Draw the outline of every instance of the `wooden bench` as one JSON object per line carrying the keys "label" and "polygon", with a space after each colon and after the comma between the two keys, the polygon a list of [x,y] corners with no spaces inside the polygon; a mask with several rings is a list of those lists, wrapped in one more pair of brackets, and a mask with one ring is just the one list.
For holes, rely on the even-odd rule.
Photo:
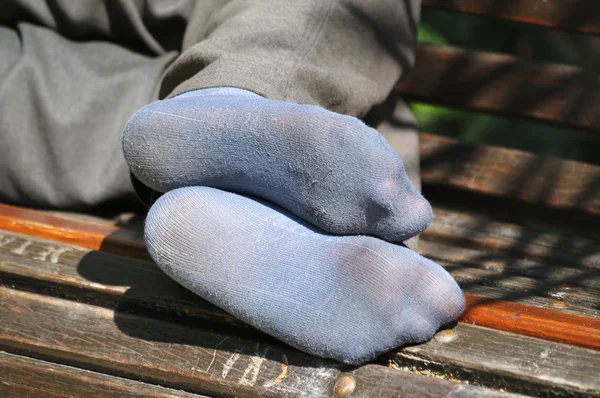
{"label": "wooden bench", "polygon": [[[0,397],[77,396],[199,397],[203,395],[225,397],[515,397],[520,396],[577,397],[600,396],[600,166],[499,148],[469,145],[423,133],[421,137],[422,171],[425,195],[433,201],[436,218],[421,238],[420,252],[446,267],[463,286],[469,307],[453,328],[442,331],[430,342],[398,349],[365,366],[354,368],[304,355],[256,331],[178,286],[158,270],[145,253],[139,217],[108,220],[89,216],[43,212],[0,204]],[[571,66],[545,64],[506,55],[482,53],[443,46],[421,45],[414,71],[396,87],[404,98],[478,111],[534,119],[595,132],[600,131],[600,86],[598,77]],[[505,19],[590,34],[600,35],[600,6],[593,1],[553,0],[423,0],[424,6]]]}

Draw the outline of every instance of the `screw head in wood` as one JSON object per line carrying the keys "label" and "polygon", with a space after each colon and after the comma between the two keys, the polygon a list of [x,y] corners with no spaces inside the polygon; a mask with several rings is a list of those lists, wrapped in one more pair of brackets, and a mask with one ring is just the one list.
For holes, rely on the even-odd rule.
{"label": "screw head in wood", "polygon": [[334,388],[334,392],[337,397],[346,397],[350,395],[354,390],[356,386],[356,381],[353,376],[346,375],[339,378],[336,382]]}
{"label": "screw head in wood", "polygon": [[550,307],[559,308],[568,308],[569,306],[569,304],[565,302],[559,301],[554,301],[549,304]]}
{"label": "screw head in wood", "polygon": [[447,343],[452,341],[457,338],[457,334],[454,330],[450,329],[446,329],[440,331],[435,334],[434,339],[439,342],[442,343]]}

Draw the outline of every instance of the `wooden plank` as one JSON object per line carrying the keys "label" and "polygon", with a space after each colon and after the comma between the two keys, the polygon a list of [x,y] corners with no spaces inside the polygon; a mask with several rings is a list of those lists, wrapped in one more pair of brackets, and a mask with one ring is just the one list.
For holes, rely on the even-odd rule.
{"label": "wooden plank", "polygon": [[[530,268],[530,263],[542,263],[549,266],[569,267],[583,271],[593,271],[600,270],[600,242],[596,239],[582,237],[570,232],[552,231],[547,228],[529,227],[512,223],[498,221],[485,216],[469,214],[436,207],[434,220],[421,237],[421,241],[442,242],[454,246],[456,250],[470,248],[482,252],[482,256],[478,258],[469,257],[469,261],[476,261],[485,266],[488,262],[490,266],[510,266],[506,257],[510,256],[514,261],[520,260],[517,268],[524,269]],[[505,261],[505,265],[499,265],[500,259]],[[572,283],[569,279],[561,283]]]}
{"label": "wooden plank", "polygon": [[91,250],[23,235],[0,231],[0,281],[5,284],[10,284],[56,296],[136,313],[146,314],[183,323],[220,325],[246,329],[251,329],[247,325],[198,297],[169,278],[154,263]]}
{"label": "wooden plank", "polygon": [[[457,248],[453,246],[437,243],[422,241],[419,247],[419,252],[443,266],[464,288],[472,285],[495,286],[506,292],[506,296],[533,295],[559,300],[565,308],[572,304],[588,307],[595,310],[600,309],[600,290],[597,286],[600,275],[600,271],[594,271],[586,272],[575,269],[552,267],[547,267],[543,264],[531,262],[525,262],[509,258],[504,259],[496,257],[491,261],[487,260],[484,251]],[[595,287],[580,287],[584,285]],[[522,264],[523,270],[519,268]]]}
{"label": "wooden plank", "polygon": [[527,294],[508,292],[497,287],[474,284],[462,284],[462,288],[464,292],[471,295],[484,297],[489,299],[513,302],[533,307],[550,309],[554,311],[568,313],[585,317],[600,318],[600,311],[577,304],[568,303],[568,305],[564,305],[565,301]]}
{"label": "wooden plank", "polygon": [[[0,249],[0,279],[6,284],[59,297],[88,302],[110,308],[118,308],[124,311],[145,314],[156,317],[194,324],[210,322],[213,328],[217,324],[247,329],[247,325],[237,320],[186,290],[167,277],[153,264],[137,260],[124,258],[106,253],[93,252],[66,245],[58,246],[54,243],[22,235],[5,233],[4,238],[13,240]],[[513,295],[506,291],[473,284],[463,285],[469,293],[482,295],[486,297],[506,300],[515,297],[522,304],[543,307],[584,316],[600,317],[599,311],[570,303],[567,307],[562,300],[560,307],[551,307],[557,302],[555,298],[544,298],[521,293]],[[49,246],[62,253],[54,263],[51,257],[43,258],[39,254],[46,252]],[[21,253],[19,249],[28,244],[26,249]]]}
{"label": "wooden plank", "polygon": [[499,254],[490,254],[480,249],[465,248],[451,244],[429,241],[422,238],[418,251],[429,258],[443,262],[448,271],[473,270],[471,274],[476,278],[484,278],[491,282],[513,277],[518,277],[524,281],[533,279],[538,282],[534,287],[537,291],[551,293],[555,290],[564,292],[559,296],[579,298],[585,301],[585,297],[591,293],[589,306],[597,306],[600,302],[600,269],[585,270],[568,267],[553,266],[546,263]]}
{"label": "wooden plank", "polygon": [[[50,357],[67,364],[76,363],[81,367],[129,377],[193,392],[243,397],[330,397],[339,379],[348,375],[340,371],[339,365],[299,353],[295,350],[254,340],[245,340],[131,314],[116,312],[102,308],[0,287],[0,348],[15,352],[28,352],[43,359]],[[356,386],[352,396],[361,397],[393,396],[399,391],[423,391],[427,397],[447,397],[450,393],[466,397],[510,397],[505,393],[388,369],[375,365],[368,365],[352,372]]]}
{"label": "wooden plank", "polygon": [[422,0],[423,7],[427,7],[502,19],[516,22],[591,34],[600,34],[600,4],[586,0],[552,0],[546,1],[528,0]]}
{"label": "wooden plank", "polygon": [[490,329],[460,323],[455,329],[443,331],[432,340],[424,344],[405,347],[393,356],[393,360],[398,367],[450,379],[460,379],[479,385],[484,385],[537,396],[555,396],[586,397],[600,395],[600,355],[596,352],[548,342]]}
{"label": "wooden plank", "polygon": [[545,64],[508,55],[473,51],[446,46],[422,44],[418,50],[415,65],[404,79],[397,84],[396,89],[405,99],[427,102],[447,106],[508,116],[525,117],[586,130],[600,130],[600,111],[597,104],[600,104],[600,77],[573,66],[553,64]]}
{"label": "wooden plank", "polygon": [[[4,242],[11,241],[0,247],[0,275],[4,284],[33,285],[32,290],[40,291],[45,288],[49,289],[48,293],[79,300],[86,300],[108,307],[188,322],[208,322],[230,326],[244,327],[242,323],[212,306],[180,287],[159,271],[155,265],[145,261],[121,258],[107,253],[92,252],[51,242],[52,251],[62,253],[57,257],[39,255],[48,252],[48,243],[34,238],[5,233]],[[477,295],[467,294],[469,305],[462,317],[461,321],[489,327],[600,350],[600,319],[574,315],[568,313],[499,300],[487,300]],[[454,275],[460,278],[469,278],[473,276],[458,273],[453,271]]]}
{"label": "wooden plank", "polygon": [[205,396],[136,381],[95,372],[4,352],[0,352],[0,395],[6,398],[13,397],[17,398],[38,397],[79,397],[83,398],[96,397],[116,396],[126,398],[142,397],[155,398],[209,398]]}
{"label": "wooden plank", "polygon": [[507,301],[495,300],[468,294],[466,294],[467,303],[465,311],[458,320],[462,322],[477,325],[557,342],[565,343],[591,349],[600,350],[600,319],[579,316],[525,305]]}
{"label": "wooden plank", "polygon": [[511,199],[539,206],[580,212],[596,216],[600,215],[600,167],[584,163],[534,155],[519,151],[494,147],[465,144],[450,139],[426,134],[421,134],[421,171],[424,185],[434,185],[503,198]]}
{"label": "wooden plank", "polygon": [[59,241],[97,250],[102,250],[113,253],[138,258],[149,258],[143,240],[142,231],[122,228],[112,225],[103,224],[52,215],[45,212],[17,207],[4,204],[0,204],[0,230],[7,230]]}
{"label": "wooden plank", "polygon": [[404,377],[414,374],[410,372],[404,372],[400,375],[399,370],[387,367],[367,365],[350,372],[341,374],[338,379],[348,376],[354,377],[359,383],[354,391],[348,396],[353,397],[383,398],[392,397],[417,397],[422,398],[445,397],[455,397],[508,398],[527,397],[524,395],[478,387],[456,382],[450,382],[437,378],[425,377],[426,382],[419,384],[405,382]]}

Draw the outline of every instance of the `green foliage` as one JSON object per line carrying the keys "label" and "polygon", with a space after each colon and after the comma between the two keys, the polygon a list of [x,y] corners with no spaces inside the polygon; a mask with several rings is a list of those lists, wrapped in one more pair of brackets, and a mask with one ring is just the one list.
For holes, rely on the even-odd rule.
{"label": "green foliage", "polygon": [[[600,39],[581,35],[569,34],[549,29],[466,15],[424,9],[418,37],[420,42],[452,45],[485,51],[501,52],[548,62],[572,64],[598,72],[600,64],[600,52],[592,50],[600,47]],[[550,156],[554,156],[600,164],[600,135],[552,126],[541,123],[498,117],[456,110],[420,103],[412,103],[411,107],[422,131],[453,137],[466,142],[507,147]]]}

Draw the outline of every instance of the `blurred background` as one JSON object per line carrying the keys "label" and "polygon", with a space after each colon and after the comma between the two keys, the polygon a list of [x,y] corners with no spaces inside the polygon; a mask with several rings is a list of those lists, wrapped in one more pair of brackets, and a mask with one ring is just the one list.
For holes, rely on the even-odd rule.
{"label": "blurred background", "polygon": [[[598,75],[600,71],[600,38],[493,19],[423,8],[419,35],[419,42],[452,45],[477,50],[511,54],[521,57],[548,62],[578,66]],[[600,164],[600,135],[518,119],[490,116],[414,102],[410,106],[417,117],[420,131],[451,137],[464,142],[499,146],[527,151],[532,153]]]}

